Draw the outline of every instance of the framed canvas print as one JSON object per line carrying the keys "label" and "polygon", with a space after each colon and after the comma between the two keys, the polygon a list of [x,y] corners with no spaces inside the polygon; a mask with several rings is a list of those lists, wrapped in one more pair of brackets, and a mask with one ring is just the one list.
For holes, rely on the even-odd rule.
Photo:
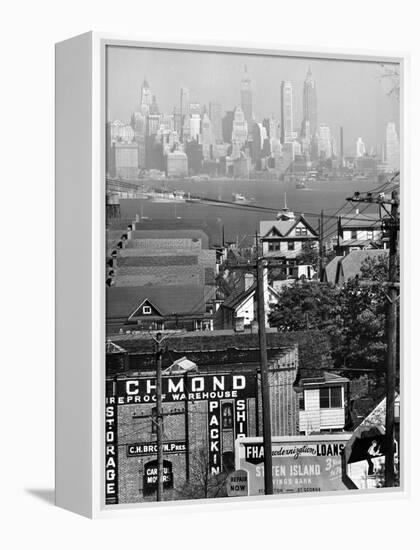
{"label": "framed canvas print", "polygon": [[402,493],[406,483],[404,423],[406,404],[400,330],[401,301],[400,225],[406,179],[404,156],[404,56],[224,45],[188,45],[132,41],[88,33],[56,45],[56,195],[57,251],[56,484],[57,504],[90,517],[154,505],[214,501],[229,503],[294,498]]}

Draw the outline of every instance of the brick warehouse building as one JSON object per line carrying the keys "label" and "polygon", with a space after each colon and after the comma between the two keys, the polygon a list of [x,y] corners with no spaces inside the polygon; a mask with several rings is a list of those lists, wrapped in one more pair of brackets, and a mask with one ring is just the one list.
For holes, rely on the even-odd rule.
{"label": "brick warehouse building", "polygon": [[[262,435],[262,414],[259,367],[258,334],[237,335],[230,330],[174,335],[166,340],[166,350],[163,357],[164,500],[224,496],[224,476],[234,468],[234,442],[237,437]],[[107,344],[107,405],[106,409],[107,445],[107,503],[132,503],[156,499],[156,425],[154,421],[155,410],[155,357],[153,341],[148,335],[140,336],[121,335],[114,338]],[[293,384],[299,377],[300,368],[323,370],[331,368],[327,343],[321,334],[309,339],[306,333],[287,334],[268,332],[267,339],[272,429],[272,435],[298,435],[299,403]],[[190,370],[182,370],[182,364],[189,364]]]}

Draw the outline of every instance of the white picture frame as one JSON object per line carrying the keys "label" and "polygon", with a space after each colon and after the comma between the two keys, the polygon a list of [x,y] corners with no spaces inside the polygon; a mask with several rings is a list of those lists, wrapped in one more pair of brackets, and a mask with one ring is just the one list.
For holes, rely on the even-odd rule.
{"label": "white picture frame", "polygon": [[[134,504],[106,506],[104,497],[105,393],[105,238],[105,48],[113,45],[168,49],[191,50],[330,59],[391,62],[401,64],[401,91],[400,108],[402,156],[401,176],[404,181],[409,180],[407,157],[406,77],[409,61],[408,54],[388,54],[325,49],[309,51],[305,48],[264,45],[221,43],[192,44],[151,42],[92,32],[56,44],[56,413],[56,505],[90,518],[111,517],[129,511],[136,514],[143,508],[153,506],[194,506],[197,501]],[[402,418],[403,426],[401,443],[403,460],[401,487],[356,495],[345,495],[353,499],[383,499],[385,494],[399,496],[408,492],[409,466],[407,459],[408,393],[407,335],[404,330],[403,357],[404,368],[401,376]],[[241,506],[252,501],[253,505],[284,504],[297,495],[292,496],[248,497],[231,501],[205,501],[206,505],[226,507]],[[406,190],[401,191],[405,228],[407,223]],[[332,502],[341,498],[341,494],[322,496]],[[406,233],[402,230],[403,255],[407,246]],[[403,298],[403,309],[408,306]]]}

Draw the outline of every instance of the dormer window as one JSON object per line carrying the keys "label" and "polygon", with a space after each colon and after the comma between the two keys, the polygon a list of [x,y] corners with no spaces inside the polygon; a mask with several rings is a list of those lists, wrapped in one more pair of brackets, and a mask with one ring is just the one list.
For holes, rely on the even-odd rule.
{"label": "dormer window", "polygon": [[152,312],[152,308],[148,305],[144,305],[142,309],[142,313],[145,315],[150,315]]}

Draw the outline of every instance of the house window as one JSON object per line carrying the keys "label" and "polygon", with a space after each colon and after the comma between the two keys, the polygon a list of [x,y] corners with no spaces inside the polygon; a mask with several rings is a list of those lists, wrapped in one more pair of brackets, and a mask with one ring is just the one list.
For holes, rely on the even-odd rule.
{"label": "house window", "polygon": [[288,249],[288,251],[291,251],[295,250],[295,242],[293,241],[288,241],[287,245]]}
{"label": "house window", "polygon": [[373,232],[374,231],[371,230],[367,231],[367,238],[368,240],[372,240],[373,238]]}
{"label": "house window", "polygon": [[307,236],[307,228],[303,227],[299,228],[300,227],[296,228],[295,233],[296,236]]}
{"label": "house window", "polygon": [[342,408],[342,390],[341,386],[334,386],[332,387],[326,387],[320,388],[320,408]]}
{"label": "house window", "polygon": [[144,315],[150,315],[152,312],[152,310],[150,306],[144,305],[146,306],[143,306],[142,310]]}
{"label": "house window", "polygon": [[222,429],[232,429],[233,427],[233,408],[232,403],[223,403],[222,408]]}
{"label": "house window", "polygon": [[269,251],[273,251],[274,249],[274,243],[269,242],[271,243],[268,244],[268,249]]}
{"label": "house window", "polygon": [[281,245],[280,243],[275,243],[274,246],[274,250],[279,251],[280,251]]}
{"label": "house window", "polygon": [[352,230],[351,233],[351,239],[357,239],[357,230]]}
{"label": "house window", "polygon": [[298,394],[299,404],[299,410],[303,411],[304,409],[305,411],[305,393],[303,390],[302,392]]}

